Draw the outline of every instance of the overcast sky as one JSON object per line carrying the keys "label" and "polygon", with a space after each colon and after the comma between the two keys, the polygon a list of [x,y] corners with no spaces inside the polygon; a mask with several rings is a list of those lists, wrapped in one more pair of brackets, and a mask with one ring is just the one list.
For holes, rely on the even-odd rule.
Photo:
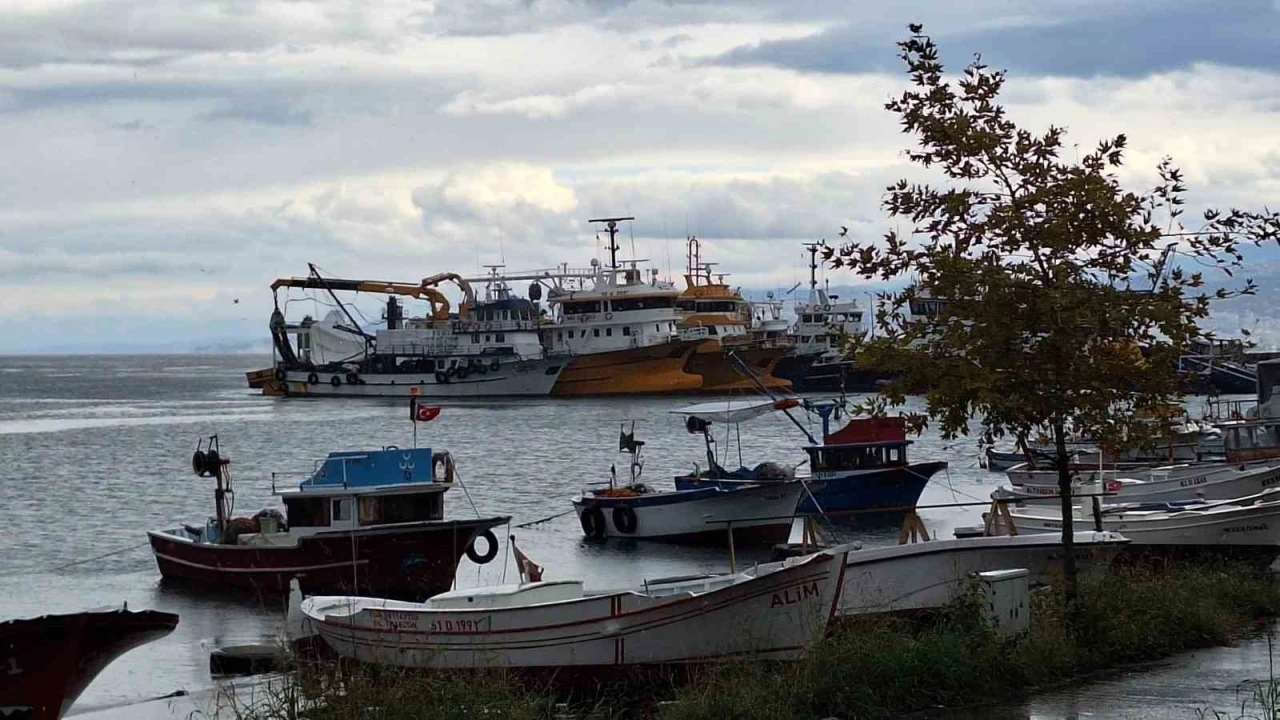
{"label": "overcast sky", "polygon": [[304,272],[309,261],[337,275],[406,280],[503,261],[512,269],[588,263],[598,246],[585,220],[603,214],[635,215],[636,254],[680,268],[686,230],[706,239],[706,252],[744,286],[787,288],[804,273],[800,242],[832,236],[840,224],[871,238],[888,227],[879,205],[882,187],[904,173],[900,152],[908,144],[883,102],[906,87],[894,46],[909,22],[924,22],[953,68],[977,53],[1010,73],[1006,99],[1015,119],[1035,129],[1062,123],[1082,148],[1121,131],[1132,138],[1126,180],[1145,189],[1161,156],[1170,155],[1185,169],[1194,203],[1259,207],[1274,197],[1280,170],[1280,14],[1272,1],[1124,0],[804,0],[533,0],[337,1],[8,0],[0,4],[0,131],[6,149],[0,182],[0,353],[127,343],[152,345],[263,335],[270,306],[269,279]]}

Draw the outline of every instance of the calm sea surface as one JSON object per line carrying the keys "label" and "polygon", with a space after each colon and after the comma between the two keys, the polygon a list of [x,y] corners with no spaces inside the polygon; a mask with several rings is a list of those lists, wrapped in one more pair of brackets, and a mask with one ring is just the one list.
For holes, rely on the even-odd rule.
{"label": "calm sea surface", "polygon": [[[79,700],[72,713],[122,706],[178,691],[199,692],[215,686],[208,673],[208,650],[222,645],[273,640],[281,626],[279,608],[255,606],[162,586],[144,532],[202,520],[213,511],[211,481],[193,476],[188,462],[198,438],[218,433],[236,481],[236,515],[278,506],[271,492],[271,471],[305,471],[329,451],[412,444],[408,407],[400,401],[266,398],[246,388],[243,372],[270,364],[268,358],[248,356],[86,356],[82,357],[0,357],[0,620],[128,603],[131,609],[154,608],[178,613],[182,619],[173,635],[127,654],[109,667]],[[705,463],[701,438],[687,434],[672,410],[698,398],[647,399],[538,399],[448,403],[439,419],[419,427],[418,444],[453,452],[467,492],[456,488],[446,496],[447,516],[510,515],[514,525],[563,513],[584,484],[606,480],[611,462],[624,471],[627,456],[616,453],[619,425],[635,421],[637,436],[646,442],[644,480],[668,488],[671,476]],[[547,578],[583,578],[590,587],[629,586],[647,577],[727,569],[727,553],[630,542],[584,544],[576,517],[571,513],[535,527],[514,530],[523,551],[547,568]],[[929,432],[913,447],[913,459],[946,459],[951,466],[927,487],[921,504],[984,499],[1003,477],[979,469],[973,440],[947,443]],[[742,427],[743,459],[750,465],[766,460],[799,464],[805,437],[781,415],[759,419]],[[458,585],[473,586],[516,576],[506,552],[482,568],[463,560]],[[980,508],[922,510],[927,526],[947,537],[954,526],[979,521]],[[896,542],[896,529],[848,530],[847,537],[871,545]]]}

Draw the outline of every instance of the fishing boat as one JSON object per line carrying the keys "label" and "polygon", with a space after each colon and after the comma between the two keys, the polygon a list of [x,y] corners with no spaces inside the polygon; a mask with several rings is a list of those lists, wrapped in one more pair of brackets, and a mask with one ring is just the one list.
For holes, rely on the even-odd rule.
{"label": "fishing boat", "polygon": [[[1200,499],[1207,500],[1228,500],[1255,495],[1280,485],[1280,462],[1240,463],[1242,464],[1210,463],[1180,465],[1128,473],[1117,471],[1095,471],[1074,475],[1072,493],[1081,493],[1094,484],[1099,482],[1108,494],[1111,502],[1162,502]],[[1059,492],[1056,473],[1036,476],[1037,483],[1025,483],[995,490],[993,497],[1023,501],[1057,503]]]}
{"label": "fishing boat", "polygon": [[264,596],[283,596],[292,577],[301,576],[303,587],[313,593],[366,593],[415,601],[449,589],[462,555],[482,564],[493,559],[499,549],[491,528],[507,523],[508,517],[444,520],[443,495],[455,483],[456,473],[451,455],[430,449],[386,447],[378,450],[331,452],[297,487],[276,488],[277,475],[272,475],[273,492],[283,498],[285,513],[266,509],[252,518],[231,518],[233,491],[229,459],[220,453],[216,435],[193,455],[193,468],[198,475],[215,479],[215,517],[201,523],[147,533],[163,580]]}
{"label": "fishing boat", "polygon": [[[1108,531],[1119,532],[1131,540],[1130,551],[1147,553],[1160,550],[1171,550],[1188,554],[1226,554],[1234,557],[1247,556],[1266,567],[1280,556],[1280,487],[1253,495],[1220,502],[1193,501],[1150,503],[1129,503],[1101,506],[1095,519],[1085,504],[1075,506],[1076,521],[1083,524],[1095,524]],[[1044,507],[1028,507],[1011,510],[1009,514],[1018,533],[1059,533],[1062,527],[1061,510]]]}
{"label": "fishing boat", "polygon": [[686,288],[678,297],[676,305],[680,318],[678,325],[680,338],[699,342],[686,365],[687,371],[702,377],[701,392],[765,391],[785,391],[791,389],[791,383],[772,374],[779,361],[794,349],[789,340],[754,336],[748,331],[752,318],[751,306],[736,289],[731,288],[725,281],[727,274],[712,272],[716,264],[702,261],[700,240],[691,235],[687,242]]}
{"label": "fishing boat", "polygon": [[851,341],[865,336],[871,331],[866,312],[855,300],[841,301],[840,297],[819,286],[817,276],[819,244],[810,243],[805,246],[809,253],[809,293],[805,302],[796,302],[795,321],[789,332],[795,351],[780,360],[775,369],[776,376],[789,380],[795,392],[874,392],[882,382],[891,378],[890,374],[857,369],[848,347]]}
{"label": "fishing boat", "polygon": [[[414,283],[324,278],[312,264],[309,276],[277,279],[271,284],[275,306],[270,323],[276,360],[272,382],[265,385],[263,393],[292,396],[377,397],[437,397],[544,396],[550,393],[569,358],[544,351],[540,339],[538,313],[530,301],[512,296],[505,283],[490,284],[483,300],[477,300],[471,284],[454,273],[441,273]],[[282,287],[325,292],[337,307],[319,321],[307,317],[297,324],[286,323],[277,294]],[[387,294],[384,327],[371,334],[361,327],[346,304],[337,296],[339,292]],[[455,282],[464,297],[456,313],[451,312],[451,303],[438,287],[445,282]],[[430,310],[421,317],[406,317],[402,297],[426,300]],[[258,374],[250,373],[250,385],[262,381]]]}
{"label": "fishing boat", "polygon": [[0,717],[27,720],[57,720],[63,716],[81,694],[110,663],[128,651],[168,635],[177,625],[179,618],[176,614],[151,610],[131,611],[124,607],[120,609],[98,610],[0,622]]}
{"label": "fishing boat", "polygon": [[804,494],[797,509],[799,513],[862,513],[870,511],[897,513],[914,508],[929,479],[948,465],[945,461],[911,463],[906,453],[912,442],[905,437],[905,421],[901,418],[854,418],[838,431],[830,433],[830,419],[840,406],[832,402],[797,401],[785,399],[702,403],[674,411],[685,416],[687,430],[704,435],[708,467],[675,479],[677,489],[691,489],[712,486],[738,489],[751,484],[794,477],[794,470],[779,472],[780,466],[770,463],[729,471],[716,456],[715,441],[710,429],[714,423],[737,424],[777,410],[786,413],[790,408],[801,406],[820,415],[823,423],[823,442],[817,444],[804,426],[793,420],[812,443],[802,448],[808,456],[809,476],[815,483],[813,490]]}
{"label": "fishing boat", "polygon": [[[930,541],[860,549],[848,547],[839,599],[835,609],[838,617],[942,608],[969,590],[976,573],[1019,567],[1028,570],[1030,583],[1046,585],[1060,577],[1065,554],[1059,535],[1034,534],[1026,535],[934,539]],[[1120,532],[1074,532],[1075,555],[1078,565],[1107,566],[1130,542]]]}
{"label": "fishing boat", "polygon": [[323,642],[343,657],[377,665],[445,669],[480,668],[585,668],[708,663],[736,658],[793,659],[822,634],[835,607],[844,561],[843,552],[822,552],[760,572],[734,574],[728,580],[653,583],[642,589],[596,593],[584,590],[581,580],[545,581],[448,592],[418,603],[361,597],[306,597],[297,610]]}
{"label": "fishing boat", "polygon": [[540,325],[542,344],[552,352],[570,357],[551,392],[556,397],[690,393],[703,390],[703,378],[685,367],[699,343],[680,339],[677,326],[676,299],[679,293],[671,283],[658,280],[656,269],[646,276],[640,265],[643,260],[618,261],[617,223],[631,218],[603,218],[590,221],[603,223],[609,238],[609,260],[606,266],[593,259],[589,268],[582,271],[565,266],[552,270],[531,271],[505,276],[511,280],[530,280],[529,297],[536,302],[545,294],[551,318]]}
{"label": "fishing boat", "polygon": [[801,481],[773,482],[735,489],[712,486],[685,490],[657,491],[641,482],[643,441],[635,440],[634,423],[631,432],[620,431],[619,451],[629,454],[630,481],[619,486],[614,466],[607,487],[589,490],[573,500],[584,534],[595,541],[615,537],[680,543],[723,544],[729,542],[728,531],[731,527],[736,545],[771,545],[786,541],[790,534],[797,505],[804,489]]}

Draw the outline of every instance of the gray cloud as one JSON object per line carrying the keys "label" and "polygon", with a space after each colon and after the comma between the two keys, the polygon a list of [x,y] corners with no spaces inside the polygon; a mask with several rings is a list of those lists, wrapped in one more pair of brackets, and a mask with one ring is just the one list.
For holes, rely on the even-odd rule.
{"label": "gray cloud", "polygon": [[870,32],[861,19],[852,19],[810,37],[737,48],[709,62],[738,66],[765,65],[828,73],[853,73],[901,70],[893,42],[904,35],[906,22],[925,21],[927,31],[935,33],[943,49],[943,59],[957,65],[978,51],[990,65],[1029,73],[1086,77],[1102,76],[1135,77],[1207,63],[1268,70],[1280,70],[1280,45],[1273,41],[1280,32],[1280,12],[1270,0],[1242,0],[1230,3],[1189,0],[1175,4],[1146,2],[1100,7],[1095,2],[1071,12],[1050,13],[1027,19],[1014,15],[1002,23],[980,28],[932,24],[929,13],[905,16],[896,33]]}

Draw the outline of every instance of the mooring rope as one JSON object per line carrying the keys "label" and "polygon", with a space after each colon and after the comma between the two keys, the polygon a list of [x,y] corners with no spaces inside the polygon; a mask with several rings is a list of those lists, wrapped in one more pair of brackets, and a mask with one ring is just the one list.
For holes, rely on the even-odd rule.
{"label": "mooring rope", "polygon": [[131,546],[106,553],[97,556],[71,562],[52,568],[49,572],[56,572],[71,567],[91,562],[127,552],[149,544],[149,540]]}
{"label": "mooring rope", "polygon": [[561,512],[536,520],[513,526],[517,529],[524,529],[536,525],[544,523],[575,512],[576,510],[571,508],[571,509]]}

